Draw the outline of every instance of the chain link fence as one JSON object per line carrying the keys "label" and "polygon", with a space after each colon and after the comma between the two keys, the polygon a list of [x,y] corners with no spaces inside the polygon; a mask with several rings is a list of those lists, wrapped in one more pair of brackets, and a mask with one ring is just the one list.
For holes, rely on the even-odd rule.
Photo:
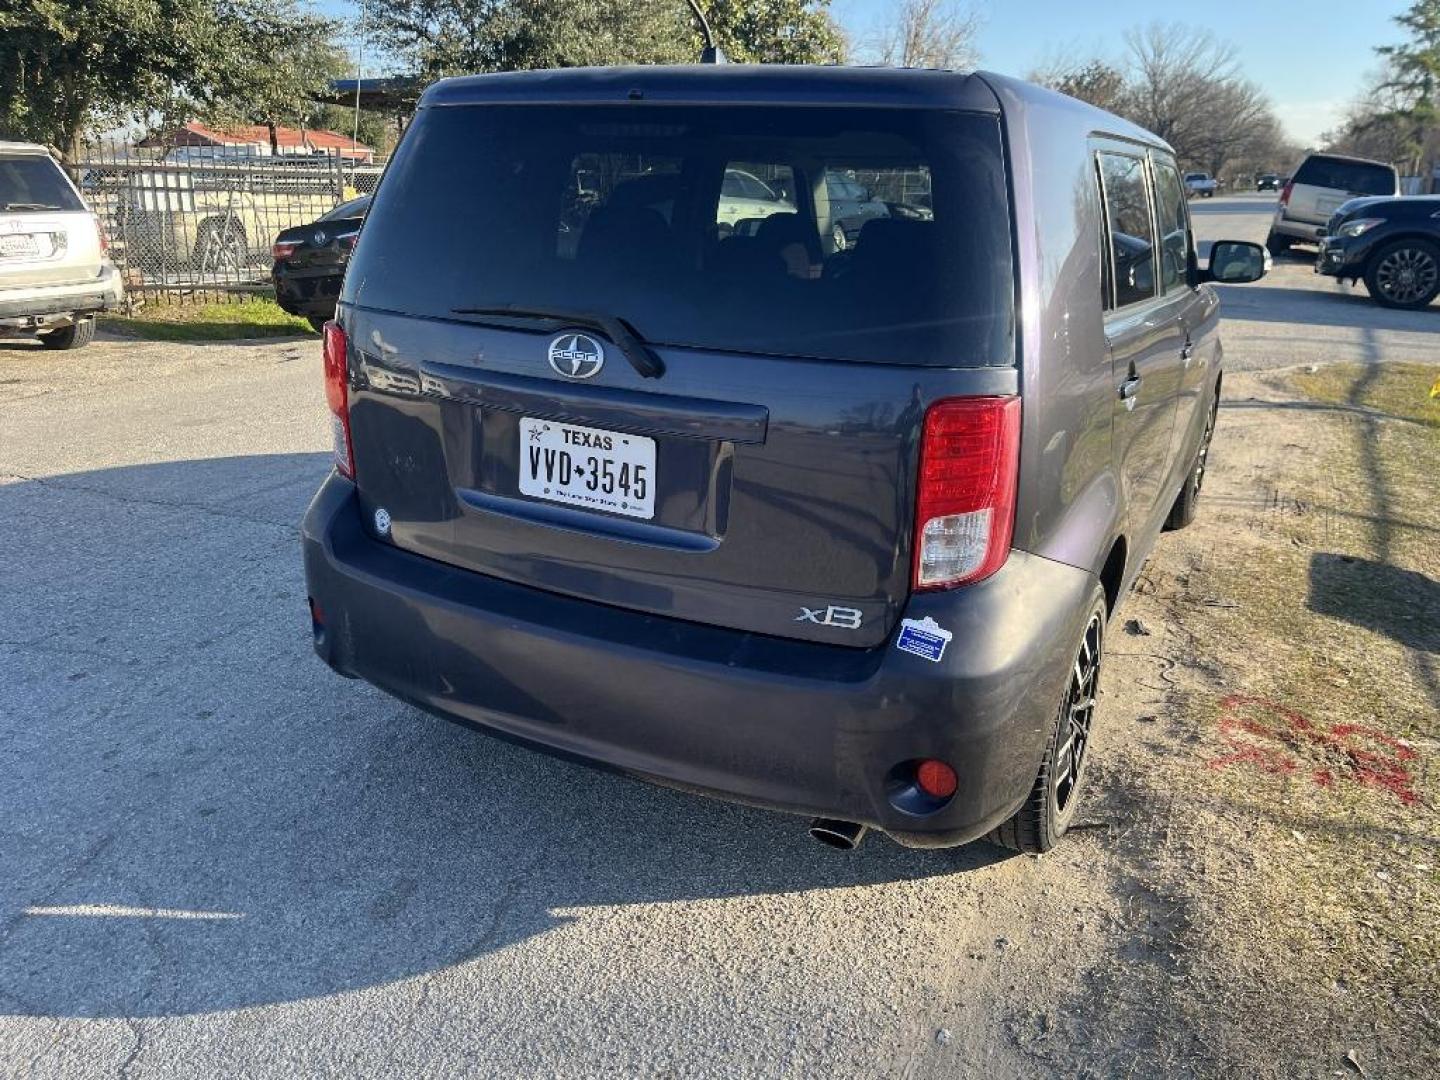
{"label": "chain link fence", "polygon": [[374,191],[384,166],[360,163],[333,155],[197,155],[178,150],[165,153],[116,144],[91,145],[72,173],[91,210],[98,216],[110,246],[111,257],[124,276],[129,307],[137,306],[166,294],[171,300],[207,302],[270,290],[271,244],[279,231],[314,221],[343,201]]}

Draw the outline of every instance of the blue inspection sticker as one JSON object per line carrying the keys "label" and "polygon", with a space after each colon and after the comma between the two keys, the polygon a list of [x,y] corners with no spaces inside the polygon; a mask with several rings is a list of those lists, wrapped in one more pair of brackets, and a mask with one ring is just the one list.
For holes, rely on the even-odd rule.
{"label": "blue inspection sticker", "polygon": [[933,662],[940,662],[946,647],[953,637],[953,633],[940,627],[933,619],[928,616],[922,620],[908,619],[902,620],[900,633],[895,646],[900,650],[916,655]]}

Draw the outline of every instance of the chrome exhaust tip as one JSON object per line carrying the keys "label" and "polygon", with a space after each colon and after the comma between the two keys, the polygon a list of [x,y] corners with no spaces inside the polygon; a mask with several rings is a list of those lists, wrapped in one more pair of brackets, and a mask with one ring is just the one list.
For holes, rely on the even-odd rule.
{"label": "chrome exhaust tip", "polygon": [[854,850],[862,841],[868,830],[866,825],[837,819],[817,818],[811,824],[809,831],[810,836],[821,843],[839,850],[848,851]]}

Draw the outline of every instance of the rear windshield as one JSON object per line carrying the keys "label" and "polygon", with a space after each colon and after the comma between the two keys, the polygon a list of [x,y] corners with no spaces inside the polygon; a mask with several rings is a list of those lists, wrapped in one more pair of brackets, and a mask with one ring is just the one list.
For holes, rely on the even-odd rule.
{"label": "rear windshield", "polygon": [[371,196],[361,196],[361,197],[341,203],[320,217],[319,221],[339,220],[364,216],[371,200]]}
{"label": "rear windshield", "polygon": [[85,208],[54,162],[48,157],[37,155],[24,155],[11,157],[0,157],[0,212],[47,211],[80,211]]}
{"label": "rear windshield", "polygon": [[1361,195],[1394,195],[1397,189],[1396,172],[1387,166],[1312,155],[1302,165],[1294,177],[1294,183],[1333,189]]}
{"label": "rear windshield", "polygon": [[504,307],[617,315],[651,343],[721,350],[954,366],[1013,364],[1013,289],[1009,215],[998,122],[994,117],[920,110],[650,106],[436,106],[422,110],[390,165],[345,282],[346,299],[365,307],[439,318],[464,318],[457,309]]}

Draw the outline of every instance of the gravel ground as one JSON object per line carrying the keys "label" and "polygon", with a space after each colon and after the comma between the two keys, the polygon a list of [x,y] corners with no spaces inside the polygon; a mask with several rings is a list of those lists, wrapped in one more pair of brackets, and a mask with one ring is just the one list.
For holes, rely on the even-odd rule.
{"label": "gravel ground", "polygon": [[[982,844],[946,853],[908,852],[877,836],[847,857],[809,842],[798,818],[710,802],[545,758],[426,717],[328,671],[311,655],[295,523],[327,467],[325,416],[314,340],[196,346],[105,341],[72,356],[0,341],[0,801],[0,1074],[43,1077],[354,1074],[847,1076],[1075,1075],[1086,1031],[1065,1009],[1096,965],[1150,948],[1099,831],[1084,831],[1046,860],[1012,859]],[[1225,289],[1229,365],[1255,368],[1339,358],[1404,359],[1433,337],[1440,311],[1397,315],[1343,296],[1296,260],[1258,287]],[[1197,206],[1202,236],[1263,237],[1267,200],[1241,197]]]}

